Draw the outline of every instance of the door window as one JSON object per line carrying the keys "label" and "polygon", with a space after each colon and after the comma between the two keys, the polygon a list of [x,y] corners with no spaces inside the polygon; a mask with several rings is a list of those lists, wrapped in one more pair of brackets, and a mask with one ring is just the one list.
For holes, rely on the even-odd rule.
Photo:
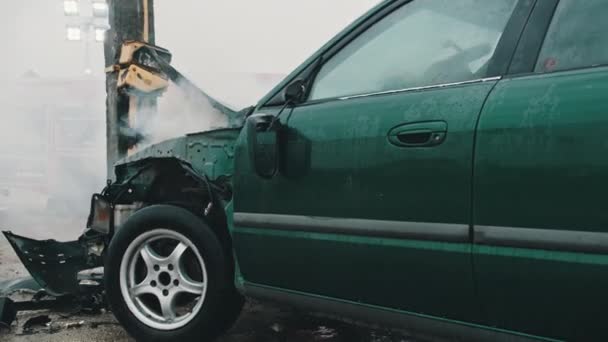
{"label": "door window", "polygon": [[536,72],[547,72],[586,67],[603,64],[608,64],[608,3],[604,0],[561,0],[556,12],[540,54],[536,68]]}
{"label": "door window", "polygon": [[517,0],[414,0],[384,18],[354,40],[339,52],[322,67],[312,88],[310,98],[312,100],[370,93],[472,80],[487,77],[488,66],[504,30],[517,4]]}

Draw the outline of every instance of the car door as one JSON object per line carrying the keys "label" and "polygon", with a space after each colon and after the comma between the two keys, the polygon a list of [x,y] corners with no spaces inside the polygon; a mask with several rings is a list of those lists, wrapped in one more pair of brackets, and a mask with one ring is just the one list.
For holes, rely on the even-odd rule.
{"label": "car door", "polygon": [[[482,106],[507,64],[534,1],[498,0],[417,0],[388,2],[361,24],[370,27],[357,34],[348,34],[318,56],[324,61],[308,88],[308,97],[281,117],[287,129],[281,172],[269,179],[259,177],[251,167],[246,136],[237,143],[233,239],[240,271],[246,286],[280,289],[344,301],[469,321],[479,321],[472,271],[470,235],[472,156],[475,126]],[[275,109],[261,105],[256,112],[265,114]]]}
{"label": "car door", "polygon": [[474,262],[485,312],[491,325],[532,334],[575,341],[608,341],[608,291],[608,213],[605,198],[608,188],[608,64],[608,2],[601,0],[561,0],[540,2],[523,37],[515,73],[524,73],[507,77],[499,83],[489,98],[480,118],[475,157],[474,202],[474,231],[475,237]]}

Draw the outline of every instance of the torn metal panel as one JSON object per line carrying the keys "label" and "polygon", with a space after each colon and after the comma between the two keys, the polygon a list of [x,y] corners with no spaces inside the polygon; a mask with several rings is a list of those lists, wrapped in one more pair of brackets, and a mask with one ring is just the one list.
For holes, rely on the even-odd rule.
{"label": "torn metal panel", "polygon": [[53,296],[78,293],[79,289],[77,273],[91,267],[87,265],[87,254],[85,249],[79,241],[63,242],[58,242],[54,240],[48,240],[40,241],[18,236],[10,232],[3,232],[20,259],[37,283]]}
{"label": "torn metal panel", "polygon": [[[221,207],[232,197],[231,180],[234,170],[234,145],[241,128],[227,128],[191,134],[154,145],[119,162],[115,169],[117,182],[110,182],[101,193],[93,195],[87,229],[78,241],[62,242],[51,240],[39,241],[4,232],[5,236],[32,277],[28,283],[7,284],[5,289],[0,283],[0,294],[13,289],[29,287],[34,291],[44,292],[58,299],[65,297],[76,298],[82,307],[99,308],[105,305],[102,293],[103,273],[94,273],[87,276],[81,272],[101,266],[106,249],[113,234],[130,215],[145,206],[157,203],[168,203],[186,208],[205,217],[212,222],[223,221],[224,213]],[[40,302],[30,305],[24,302],[21,307],[33,308]]]}
{"label": "torn metal panel", "polygon": [[8,298],[4,297],[0,297],[0,328],[8,328],[15,319],[17,310],[16,312],[15,306],[12,300]]}
{"label": "torn metal panel", "polygon": [[40,285],[36,280],[31,277],[23,277],[4,281],[0,281],[0,297],[5,297],[10,295],[16,292],[20,292],[24,291],[32,293],[36,293],[42,289]]}
{"label": "torn metal panel", "polygon": [[125,176],[125,169],[132,166],[136,167],[146,159],[170,159],[172,158],[187,162],[199,173],[204,174],[212,181],[224,176],[231,176],[234,172],[233,166],[235,153],[234,146],[237,139],[240,133],[241,128],[225,128],[190,134],[185,136],[167,140],[151,146],[121,160],[116,163],[116,176],[119,183]]}
{"label": "torn metal panel", "polygon": [[116,163],[119,165],[136,161],[148,158],[173,158],[186,160],[186,145],[184,137],[178,137],[154,144],[142,150],[120,160]]}

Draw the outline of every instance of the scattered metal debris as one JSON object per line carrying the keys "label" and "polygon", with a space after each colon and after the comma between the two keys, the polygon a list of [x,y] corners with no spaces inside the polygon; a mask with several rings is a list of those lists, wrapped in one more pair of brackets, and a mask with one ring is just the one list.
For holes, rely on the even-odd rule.
{"label": "scattered metal debris", "polygon": [[89,324],[92,329],[95,329],[101,326],[113,325],[117,326],[121,325],[120,324],[114,321],[94,321]]}
{"label": "scattered metal debris", "polygon": [[41,290],[41,286],[31,277],[22,277],[18,278],[4,281],[0,281],[0,296],[4,297],[8,297],[15,293],[34,294]]}
{"label": "scattered metal debris", "polygon": [[26,321],[23,325],[22,329],[24,334],[34,333],[33,332],[34,328],[37,327],[47,327],[47,324],[51,322],[50,316],[46,315],[40,315],[31,318]]}
{"label": "scattered metal debris", "polygon": [[[103,273],[103,268],[100,269],[100,256],[91,255],[88,247],[96,242],[98,237],[84,234],[78,241],[60,242],[53,240],[38,241],[15,235],[9,232],[3,233],[32,276],[0,282],[0,321],[4,327],[10,327],[18,312],[50,309],[61,312],[69,311],[68,317],[79,313],[92,314],[99,314],[106,305],[102,287]],[[23,326],[23,334],[33,334],[33,327],[49,323],[47,332],[52,332],[60,330],[61,326],[50,324],[49,316],[37,316],[27,321]],[[68,327],[76,327],[81,322],[70,323]]]}
{"label": "scattered metal debris", "polygon": [[279,333],[283,331],[284,330],[282,326],[280,324],[276,323],[272,324],[274,325],[271,325],[270,329],[276,333]]}
{"label": "scattered metal debris", "polygon": [[47,323],[48,333],[53,334],[58,332],[61,330],[61,326],[59,323],[55,322],[49,322],[51,323]]}
{"label": "scattered metal debris", "polygon": [[83,326],[85,322],[84,320],[79,320],[81,321],[71,322],[65,323],[64,327],[67,329],[78,328]]}
{"label": "scattered metal debris", "polygon": [[334,329],[329,327],[323,326],[319,326],[316,330],[312,332],[313,336],[315,336],[315,338],[319,340],[323,340],[332,339],[338,336],[338,332]]}
{"label": "scattered metal debris", "polygon": [[49,240],[39,241],[18,236],[9,232],[4,232],[5,236],[16,252],[19,258],[28,270],[36,282],[46,290],[49,294],[57,296],[78,292],[77,273],[87,268],[91,268],[86,265],[86,251],[82,246],[79,241],[63,242],[58,242],[54,240]]}

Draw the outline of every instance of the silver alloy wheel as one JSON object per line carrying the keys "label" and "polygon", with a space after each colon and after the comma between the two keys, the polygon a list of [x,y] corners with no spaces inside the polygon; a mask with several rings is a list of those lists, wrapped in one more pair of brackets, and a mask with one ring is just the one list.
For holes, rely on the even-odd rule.
{"label": "silver alloy wheel", "polygon": [[139,236],[130,243],[122,259],[120,267],[120,286],[122,295],[129,309],[139,321],[152,328],[162,330],[175,330],[188,324],[198,313],[201,309],[206,295],[208,278],[205,263],[200,253],[194,244],[182,234],[168,229],[155,229]]}

